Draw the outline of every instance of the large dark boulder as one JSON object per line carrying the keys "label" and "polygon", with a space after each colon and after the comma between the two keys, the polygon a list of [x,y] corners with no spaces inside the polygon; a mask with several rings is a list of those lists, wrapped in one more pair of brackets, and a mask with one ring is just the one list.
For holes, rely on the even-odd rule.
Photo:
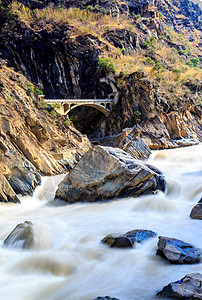
{"label": "large dark boulder", "polygon": [[164,191],[166,187],[166,182],[162,173],[158,170],[146,165],[141,161],[135,159],[129,154],[118,148],[96,146],[89,150],[81,159],[74,169],[70,171],[70,172],[60,184],[56,192],[56,198],[59,198],[71,203],[78,201],[85,201],[92,202],[106,199],[110,199],[119,197],[134,196],[142,195],[142,194],[155,192],[156,190],[160,189]]}
{"label": "large dark boulder", "polygon": [[171,263],[180,264],[192,264],[200,262],[200,251],[193,246],[183,241],[177,239],[165,237],[160,236],[159,239],[158,244],[158,248],[156,254],[166,259]]}
{"label": "large dark boulder", "polygon": [[21,223],[17,225],[14,229],[8,236],[4,241],[4,245],[5,245],[8,247],[20,248],[24,249],[28,249],[32,247],[34,242],[34,235],[33,226],[32,222],[28,221],[23,222],[25,223]]}
{"label": "large dark boulder", "polygon": [[161,291],[157,293],[158,298],[159,297],[176,299],[197,300],[201,300],[202,298],[202,275],[199,273],[193,273],[187,275],[179,281],[173,282],[164,287]]}
{"label": "large dark boulder", "polygon": [[190,217],[193,219],[197,219],[202,220],[202,198],[201,198],[197,205],[194,206],[190,214]]}
{"label": "large dark boulder", "polygon": [[144,230],[138,229],[139,230],[134,230],[130,231],[125,234],[121,236],[115,236],[111,235],[111,234],[106,236],[102,241],[104,243],[108,245],[113,248],[115,247],[118,248],[131,248],[135,245],[136,241],[138,243],[140,243],[149,238],[157,236],[156,235],[156,233],[152,231],[148,230]]}

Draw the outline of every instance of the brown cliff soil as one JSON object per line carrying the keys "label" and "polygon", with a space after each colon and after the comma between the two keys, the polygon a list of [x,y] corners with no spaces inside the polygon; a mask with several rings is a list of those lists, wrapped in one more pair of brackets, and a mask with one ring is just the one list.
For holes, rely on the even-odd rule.
{"label": "brown cliff soil", "polygon": [[[10,185],[16,193],[26,194],[32,192],[36,185],[40,184],[40,174],[47,175],[57,174],[65,171],[64,166],[54,159],[52,155],[62,152],[69,152],[72,148],[77,149],[79,154],[83,154],[85,150],[91,146],[88,140],[72,127],[67,126],[65,120],[61,117],[56,118],[57,113],[51,108],[51,114],[48,112],[45,104],[38,96],[32,84],[22,75],[17,73],[6,66],[4,61],[0,60],[0,65],[0,172],[7,180]],[[6,202],[6,197],[1,196],[1,186],[0,188],[0,199]]]}

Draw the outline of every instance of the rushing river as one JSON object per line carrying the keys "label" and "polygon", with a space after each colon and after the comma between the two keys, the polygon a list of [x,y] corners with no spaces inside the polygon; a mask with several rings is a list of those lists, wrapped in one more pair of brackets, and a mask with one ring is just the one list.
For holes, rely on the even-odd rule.
{"label": "rushing river", "polygon": [[[159,235],[177,238],[202,248],[202,221],[190,219],[189,215],[192,208],[200,199],[202,195],[202,145],[185,148],[153,152],[148,162],[156,166],[164,172],[168,185],[167,193],[158,192],[157,194],[144,196],[137,198],[128,198],[101,203],[81,203],[63,206],[52,206],[48,203],[54,196],[54,192],[63,175],[50,178],[43,178],[42,185],[36,189],[33,197],[21,197],[22,205],[7,204],[0,204],[0,237],[1,241],[0,262],[0,300],[91,300],[98,296],[107,296],[116,297],[122,300],[151,300],[157,291],[170,282],[175,281],[192,272],[202,272],[202,263],[191,265],[172,265],[155,254],[157,246],[157,238],[150,239],[132,249],[125,250],[109,248],[100,242],[108,233],[125,233],[130,230],[137,229],[149,229],[154,231]],[[31,250],[22,250],[3,247],[3,241],[16,225],[26,220],[32,221],[34,225],[35,237],[35,247]]]}

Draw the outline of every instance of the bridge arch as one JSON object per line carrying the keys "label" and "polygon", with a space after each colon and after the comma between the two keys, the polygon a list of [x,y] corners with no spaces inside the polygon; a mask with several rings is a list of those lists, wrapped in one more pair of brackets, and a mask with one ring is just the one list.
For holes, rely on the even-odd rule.
{"label": "bridge arch", "polygon": [[[107,116],[110,112],[113,102],[114,102],[113,99],[44,99],[45,102],[49,104],[54,105],[55,109],[61,114],[64,115],[68,114],[71,110],[79,106],[85,106],[92,107],[100,111]],[[59,103],[59,107],[57,107],[58,105]]]}
{"label": "bridge arch", "polygon": [[110,112],[110,110],[103,105],[99,104],[101,105],[97,104],[89,104],[91,103],[87,104],[83,103],[84,104],[76,104],[72,106],[70,106],[66,111],[64,106],[64,113],[65,115],[69,113],[72,110],[77,107],[81,106],[85,106],[92,107],[100,111],[104,114],[106,115],[104,116],[108,116]]}

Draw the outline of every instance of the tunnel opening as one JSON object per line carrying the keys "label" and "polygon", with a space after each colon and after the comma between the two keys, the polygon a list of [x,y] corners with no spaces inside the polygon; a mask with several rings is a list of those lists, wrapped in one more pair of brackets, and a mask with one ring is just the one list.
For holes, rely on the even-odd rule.
{"label": "tunnel opening", "polygon": [[106,118],[106,115],[102,112],[96,108],[88,106],[77,106],[68,113],[69,117],[73,123],[73,124],[77,130],[78,129],[82,134],[86,134],[89,138],[93,138],[96,131],[100,126],[101,122]]}

